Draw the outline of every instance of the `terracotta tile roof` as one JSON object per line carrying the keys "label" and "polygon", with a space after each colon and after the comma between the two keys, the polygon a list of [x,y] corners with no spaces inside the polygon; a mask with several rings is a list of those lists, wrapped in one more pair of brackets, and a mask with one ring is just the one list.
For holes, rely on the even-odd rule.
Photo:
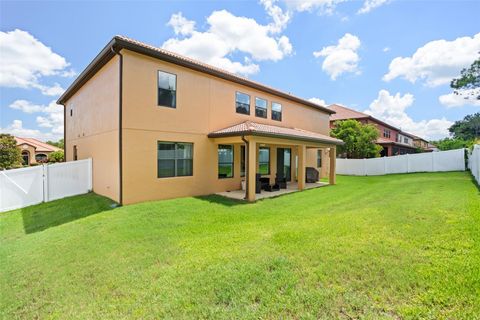
{"label": "terracotta tile roof", "polygon": [[330,114],[335,113],[330,108],[323,106],[274,88],[227,71],[191,58],[157,47],[123,36],[117,34],[77,78],[58,100],[57,103],[62,105],[89,79],[104,65],[115,55],[114,50],[118,52],[120,49],[125,49],[149,56],[205,73],[257,89],[311,107]]}
{"label": "terracotta tile roof", "polygon": [[334,111],[336,112],[330,116],[330,120],[333,121],[339,120],[354,119],[368,118],[371,116],[370,115],[351,109],[345,107],[337,104],[333,104],[328,107]]}
{"label": "terracotta tile roof", "polygon": [[61,149],[43,142],[33,138],[25,138],[15,137],[18,147],[18,145],[27,144],[34,147],[36,152],[51,152],[61,150]]}
{"label": "terracotta tile roof", "polygon": [[212,132],[207,136],[211,138],[220,137],[248,135],[266,136],[273,137],[291,139],[305,141],[309,141],[339,145],[343,144],[343,141],[329,136],[297,128],[291,128],[262,124],[250,121],[245,121],[245,122]]}

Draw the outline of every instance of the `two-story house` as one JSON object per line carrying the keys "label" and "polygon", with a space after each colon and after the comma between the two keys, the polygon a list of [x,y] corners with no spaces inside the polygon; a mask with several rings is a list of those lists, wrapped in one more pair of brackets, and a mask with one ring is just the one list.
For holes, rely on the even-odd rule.
{"label": "two-story house", "polygon": [[125,204],[158,199],[202,195],[240,189],[243,180],[246,186],[246,200],[256,200],[257,173],[273,182],[280,176],[301,190],[305,188],[306,167],[313,167],[321,171],[327,162],[329,167],[329,183],[335,184],[336,146],[343,141],[329,137],[329,117],[335,111],[289,94],[189,58],[124,37],[116,36],[109,42],[59,99],[58,103],[64,105],[65,117],[65,153],[67,161],[92,157],[93,161],[93,191]]}
{"label": "two-story house", "polygon": [[336,121],[352,119],[356,120],[364,124],[372,124],[379,130],[379,137],[376,143],[382,147],[381,156],[391,156],[417,152],[414,143],[414,136],[399,129],[370,115],[336,104],[333,104],[328,107],[336,112],[330,117],[330,125],[333,129]]}

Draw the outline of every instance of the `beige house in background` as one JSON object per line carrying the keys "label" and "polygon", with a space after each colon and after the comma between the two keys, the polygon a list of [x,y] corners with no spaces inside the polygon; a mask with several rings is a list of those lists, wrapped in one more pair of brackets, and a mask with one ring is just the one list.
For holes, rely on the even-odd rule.
{"label": "beige house in background", "polygon": [[256,199],[255,187],[257,172],[274,184],[276,177],[284,178],[301,190],[305,188],[306,166],[319,170],[325,177],[329,166],[329,183],[335,184],[335,170],[336,146],[343,142],[329,136],[329,117],[332,110],[206,64],[120,36],[115,36],[57,101],[65,107],[65,155],[67,161],[93,157],[93,190],[125,205],[150,200],[210,194],[240,189],[243,180],[246,186],[246,197],[250,202]]}
{"label": "beige house in background", "polygon": [[31,165],[37,163],[42,163],[47,162],[49,154],[55,151],[61,150],[60,148],[53,146],[33,138],[25,138],[15,137],[17,147],[21,152],[22,161],[23,165]]}

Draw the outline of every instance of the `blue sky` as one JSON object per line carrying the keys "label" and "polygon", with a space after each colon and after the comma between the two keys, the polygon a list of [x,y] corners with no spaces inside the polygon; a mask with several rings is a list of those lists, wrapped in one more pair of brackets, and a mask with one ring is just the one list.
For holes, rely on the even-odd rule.
{"label": "blue sky", "polygon": [[436,1],[368,0],[356,1],[324,0],[300,0],[293,2],[263,0],[259,1],[153,1],[53,2],[0,1],[0,127],[2,132],[45,139],[59,139],[63,133],[61,110],[54,102],[58,97],[114,35],[119,34],[200,59],[293,94],[325,104],[338,103],[369,113],[413,133],[432,138],[444,137],[451,122],[480,110],[480,103],[451,95],[448,81],[477,57],[480,50],[480,25],[478,21],[480,1]]}

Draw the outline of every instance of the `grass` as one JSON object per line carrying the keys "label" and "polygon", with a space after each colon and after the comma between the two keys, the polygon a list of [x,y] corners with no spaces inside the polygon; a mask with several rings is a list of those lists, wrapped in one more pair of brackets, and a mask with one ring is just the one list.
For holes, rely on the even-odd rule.
{"label": "grass", "polygon": [[208,318],[401,319],[478,319],[480,314],[480,196],[468,173],[455,172],[371,177],[338,177],[338,185],[315,189],[249,204],[214,196],[144,203],[112,209],[108,200],[93,194],[69,198],[0,215],[0,315],[6,319],[59,318],[63,319],[176,318]]}

